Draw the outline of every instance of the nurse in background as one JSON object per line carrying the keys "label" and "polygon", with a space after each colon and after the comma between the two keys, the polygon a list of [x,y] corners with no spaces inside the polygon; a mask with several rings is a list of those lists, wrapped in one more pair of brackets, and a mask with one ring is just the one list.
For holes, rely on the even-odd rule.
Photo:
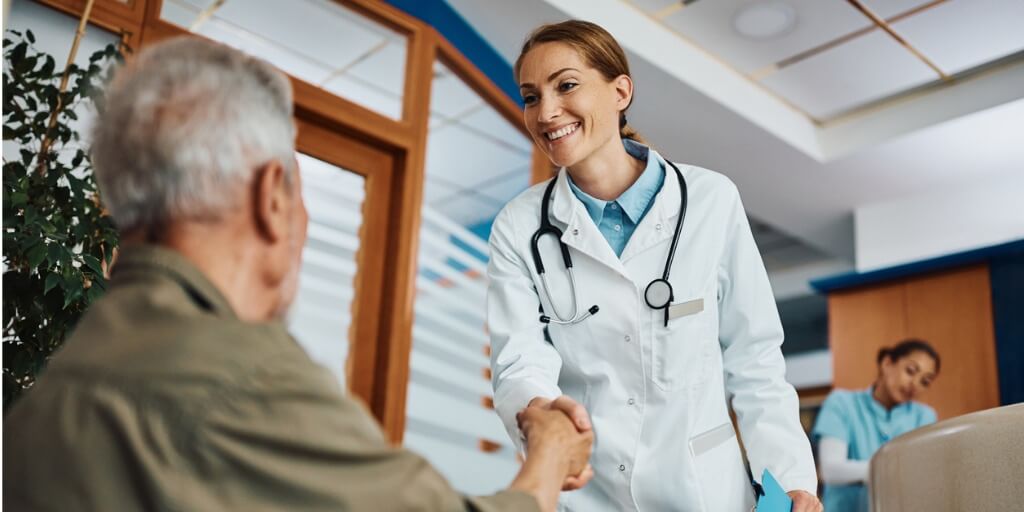
{"label": "nurse in background", "polygon": [[822,405],[811,436],[818,441],[819,467],[824,487],[824,509],[829,512],[865,512],[869,510],[867,486],[870,459],[883,444],[900,435],[936,421],[936,413],[929,406],[913,401],[925,392],[937,376],[940,366],[940,356],[928,342],[917,339],[908,339],[892,347],[880,349],[877,357],[878,375],[871,387],[861,391],[834,390]]}

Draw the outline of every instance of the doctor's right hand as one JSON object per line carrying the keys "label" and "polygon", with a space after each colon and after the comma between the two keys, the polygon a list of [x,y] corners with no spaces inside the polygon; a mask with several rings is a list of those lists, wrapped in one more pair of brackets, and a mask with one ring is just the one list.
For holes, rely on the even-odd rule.
{"label": "doctor's right hand", "polygon": [[586,485],[593,476],[593,471],[589,463],[593,440],[593,433],[589,430],[580,432],[564,413],[558,409],[534,405],[526,408],[517,414],[517,420],[526,440],[527,460],[545,459],[557,461],[556,479],[561,482],[561,490],[566,491],[578,489]]}

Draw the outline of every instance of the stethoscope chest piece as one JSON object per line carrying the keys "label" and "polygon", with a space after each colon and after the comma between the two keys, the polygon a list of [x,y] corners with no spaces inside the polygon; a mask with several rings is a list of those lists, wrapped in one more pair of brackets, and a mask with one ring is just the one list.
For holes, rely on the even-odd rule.
{"label": "stethoscope chest piece", "polygon": [[667,308],[671,302],[673,293],[671,284],[665,279],[654,279],[647,287],[645,291],[645,300],[649,307],[658,310]]}

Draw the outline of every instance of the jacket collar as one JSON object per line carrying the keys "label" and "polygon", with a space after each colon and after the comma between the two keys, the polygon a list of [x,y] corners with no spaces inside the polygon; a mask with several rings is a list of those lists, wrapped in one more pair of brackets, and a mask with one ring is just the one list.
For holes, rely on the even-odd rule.
{"label": "jacket collar", "polygon": [[186,291],[199,307],[210,312],[216,316],[235,319],[237,316],[227,299],[215,285],[192,263],[177,251],[153,245],[127,245],[120,248],[119,255],[112,269],[112,286],[116,286],[123,282],[140,275],[150,277],[157,275],[173,280]]}
{"label": "jacket collar", "polygon": [[653,200],[654,204],[638,225],[620,257],[615,254],[594,223],[582,202],[576,198],[569,185],[567,169],[563,167],[558,172],[552,196],[551,212],[553,219],[564,225],[563,242],[567,245],[594,258],[622,274],[627,275],[623,262],[654,245],[672,237],[680,203],[680,191],[674,169],[654,150],[650,148],[648,158],[656,158],[665,175],[664,184]]}

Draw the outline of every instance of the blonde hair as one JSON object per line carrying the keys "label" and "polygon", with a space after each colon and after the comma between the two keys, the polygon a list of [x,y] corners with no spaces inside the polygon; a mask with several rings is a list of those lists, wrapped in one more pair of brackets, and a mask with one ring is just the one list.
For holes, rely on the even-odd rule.
{"label": "blonde hair", "polygon": [[[523,58],[533,47],[545,43],[557,42],[567,44],[579,53],[586,63],[597,70],[608,82],[622,75],[630,76],[629,64],[624,51],[611,34],[597,24],[580,20],[568,20],[558,23],[542,25],[533,31],[523,44],[521,52],[515,63],[514,70],[515,78],[518,83]],[[620,137],[630,139],[643,144],[648,144],[626,121],[625,113],[629,105],[620,113],[619,126]]]}

